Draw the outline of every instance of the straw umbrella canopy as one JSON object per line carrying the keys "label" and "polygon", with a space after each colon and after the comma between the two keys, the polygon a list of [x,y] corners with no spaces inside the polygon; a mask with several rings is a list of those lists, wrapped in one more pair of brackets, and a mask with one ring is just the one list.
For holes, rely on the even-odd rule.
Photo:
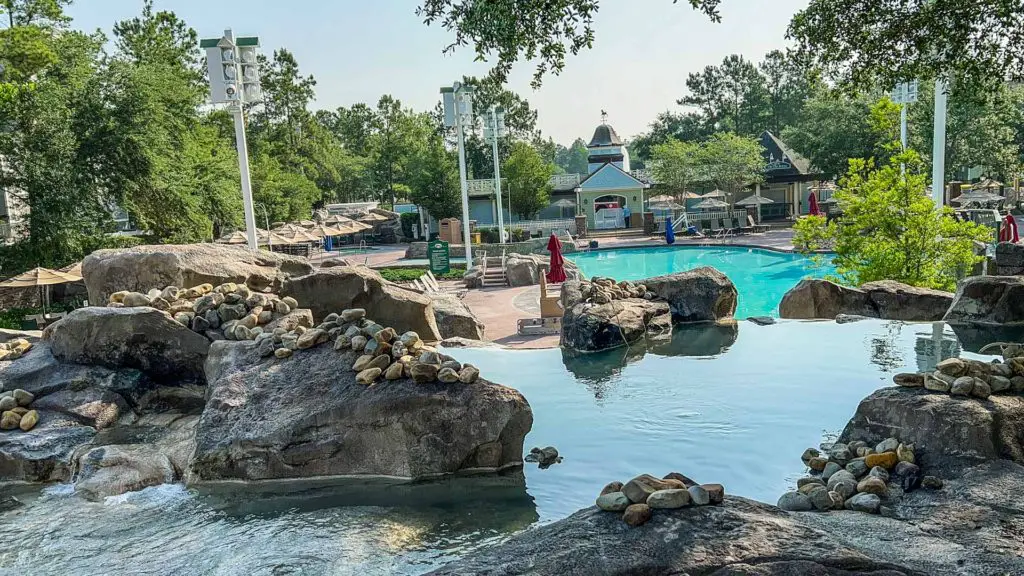
{"label": "straw umbrella canopy", "polygon": [[271,231],[281,235],[286,235],[298,231],[307,231],[304,227],[294,223],[286,223],[272,229]]}
{"label": "straw umbrella canopy", "polygon": [[649,205],[649,208],[653,210],[667,211],[670,210],[678,210],[685,209],[685,206],[679,204],[671,201],[657,201],[659,202],[654,202]]}
{"label": "straw umbrella canopy", "polygon": [[307,230],[310,233],[321,237],[338,236],[345,235],[353,233],[339,227],[333,227],[319,224]]}
{"label": "straw umbrella canopy", "polygon": [[702,196],[693,192],[687,191],[686,191],[681,194],[681,199],[685,200],[702,198]]}
{"label": "straw umbrella canopy", "polygon": [[353,219],[343,215],[330,215],[323,220],[323,224],[330,225],[349,224],[355,222]]}
{"label": "straw umbrella canopy", "polygon": [[236,231],[231,233],[227,234],[216,240],[217,243],[236,245],[246,244],[248,240],[245,232],[241,231]]}
{"label": "straw umbrella canopy", "polygon": [[390,219],[384,216],[371,212],[356,219],[360,222],[370,224],[374,224],[387,221]]}
{"label": "straw umbrella canopy", "polygon": [[740,206],[755,206],[759,204],[763,204],[762,205],[774,203],[772,199],[762,196],[752,195],[742,199],[735,202],[735,205]]}
{"label": "straw umbrella canopy", "polygon": [[300,243],[307,243],[318,242],[320,238],[309,231],[300,227],[291,231],[278,232],[278,234],[291,244]]}
{"label": "straw umbrella canopy", "polygon": [[990,178],[985,178],[975,184],[971,185],[971,190],[987,190],[995,188],[999,188],[1004,185],[1000,182]]}
{"label": "straw umbrella canopy", "polygon": [[293,243],[291,240],[279,234],[272,231],[261,230],[257,230],[257,240],[259,244],[280,245],[285,245]]}
{"label": "straw umbrella canopy", "polygon": [[727,193],[719,189],[716,189],[699,197],[709,199],[716,199],[727,198]]}
{"label": "straw umbrella canopy", "polygon": [[63,273],[73,276],[83,277],[82,268],[82,262],[78,262],[78,263],[71,267],[66,270],[62,270]]}
{"label": "straw umbrella canopy", "polygon": [[[73,282],[78,282],[82,280],[82,276],[62,272],[40,267],[37,267],[0,283],[0,288],[16,288],[39,287],[41,294],[51,285],[61,284]],[[43,295],[42,299],[44,314],[46,313],[46,304],[48,300],[48,293]]]}
{"label": "straw umbrella canopy", "polygon": [[310,220],[300,220],[297,224],[305,228],[310,228],[315,226],[318,224],[314,221]]}
{"label": "straw umbrella canopy", "polygon": [[694,205],[693,207],[699,209],[713,210],[718,209],[723,209],[728,208],[729,205],[725,202],[714,198],[708,198]]}
{"label": "straw umbrella canopy", "polygon": [[659,195],[648,198],[651,203],[670,202],[674,201],[676,199],[672,196],[662,194],[664,195]]}

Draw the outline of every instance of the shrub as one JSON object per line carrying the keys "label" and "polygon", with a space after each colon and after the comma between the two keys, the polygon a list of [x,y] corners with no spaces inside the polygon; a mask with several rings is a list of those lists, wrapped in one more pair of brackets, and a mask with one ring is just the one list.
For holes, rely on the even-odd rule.
{"label": "shrub", "polygon": [[403,236],[410,239],[414,237],[413,230],[414,226],[419,225],[419,214],[415,212],[410,213],[402,213],[400,216],[400,223]]}
{"label": "shrub", "polygon": [[[375,270],[385,279],[392,282],[410,282],[419,278],[426,273],[426,269],[412,268],[384,268]],[[464,268],[451,268],[449,272],[441,275],[435,275],[440,279],[462,279],[466,271]]]}
{"label": "shrub", "polygon": [[481,243],[500,243],[500,237],[497,228],[491,227],[486,227],[484,228],[478,228],[477,231],[481,234]]}
{"label": "shrub", "polygon": [[511,228],[509,231],[509,235],[512,242],[521,242],[526,241],[530,239],[530,235],[528,231],[520,228]]}

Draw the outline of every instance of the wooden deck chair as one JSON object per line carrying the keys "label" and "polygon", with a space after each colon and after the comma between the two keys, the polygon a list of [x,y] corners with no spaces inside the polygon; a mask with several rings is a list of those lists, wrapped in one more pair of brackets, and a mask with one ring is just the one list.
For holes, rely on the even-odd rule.
{"label": "wooden deck chair", "polygon": [[762,234],[768,230],[770,226],[762,224],[756,224],[754,220],[753,216],[748,214],[747,217],[748,227],[753,231],[750,233],[757,234]]}
{"label": "wooden deck chair", "polygon": [[539,271],[540,281],[540,300],[541,318],[560,318],[564,315],[564,310],[562,306],[560,294],[549,295],[548,291],[546,278],[547,266],[542,266]]}
{"label": "wooden deck chair", "polygon": [[428,270],[420,279],[421,283],[426,287],[426,292],[436,294],[447,294],[454,295],[460,298],[464,297],[468,291],[466,288],[460,288],[456,287],[452,288],[445,288],[440,286],[440,285],[430,270]]}

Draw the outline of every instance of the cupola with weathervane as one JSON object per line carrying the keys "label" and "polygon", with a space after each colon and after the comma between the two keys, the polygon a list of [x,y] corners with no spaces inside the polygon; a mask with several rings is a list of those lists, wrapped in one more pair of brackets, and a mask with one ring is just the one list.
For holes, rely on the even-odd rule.
{"label": "cupola with weathervane", "polygon": [[628,152],[625,145],[614,129],[607,121],[608,114],[602,109],[601,116],[601,124],[596,128],[593,136],[588,146],[588,172],[593,173],[606,164],[611,163],[626,172],[630,172],[630,161]]}

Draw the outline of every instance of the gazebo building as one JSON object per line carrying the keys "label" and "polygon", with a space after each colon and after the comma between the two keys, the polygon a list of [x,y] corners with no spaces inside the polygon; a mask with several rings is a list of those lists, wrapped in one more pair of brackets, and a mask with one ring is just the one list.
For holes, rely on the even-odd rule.
{"label": "gazebo building", "polygon": [[[765,169],[765,181],[761,184],[755,185],[755,194],[771,199],[772,203],[762,204],[760,208],[761,218],[765,220],[789,218],[809,213],[809,197],[813,184],[823,179],[824,175],[813,170],[810,161],[793,151],[776,136],[768,131],[761,133],[760,139],[766,164]],[[819,202],[828,198],[818,198]]]}

